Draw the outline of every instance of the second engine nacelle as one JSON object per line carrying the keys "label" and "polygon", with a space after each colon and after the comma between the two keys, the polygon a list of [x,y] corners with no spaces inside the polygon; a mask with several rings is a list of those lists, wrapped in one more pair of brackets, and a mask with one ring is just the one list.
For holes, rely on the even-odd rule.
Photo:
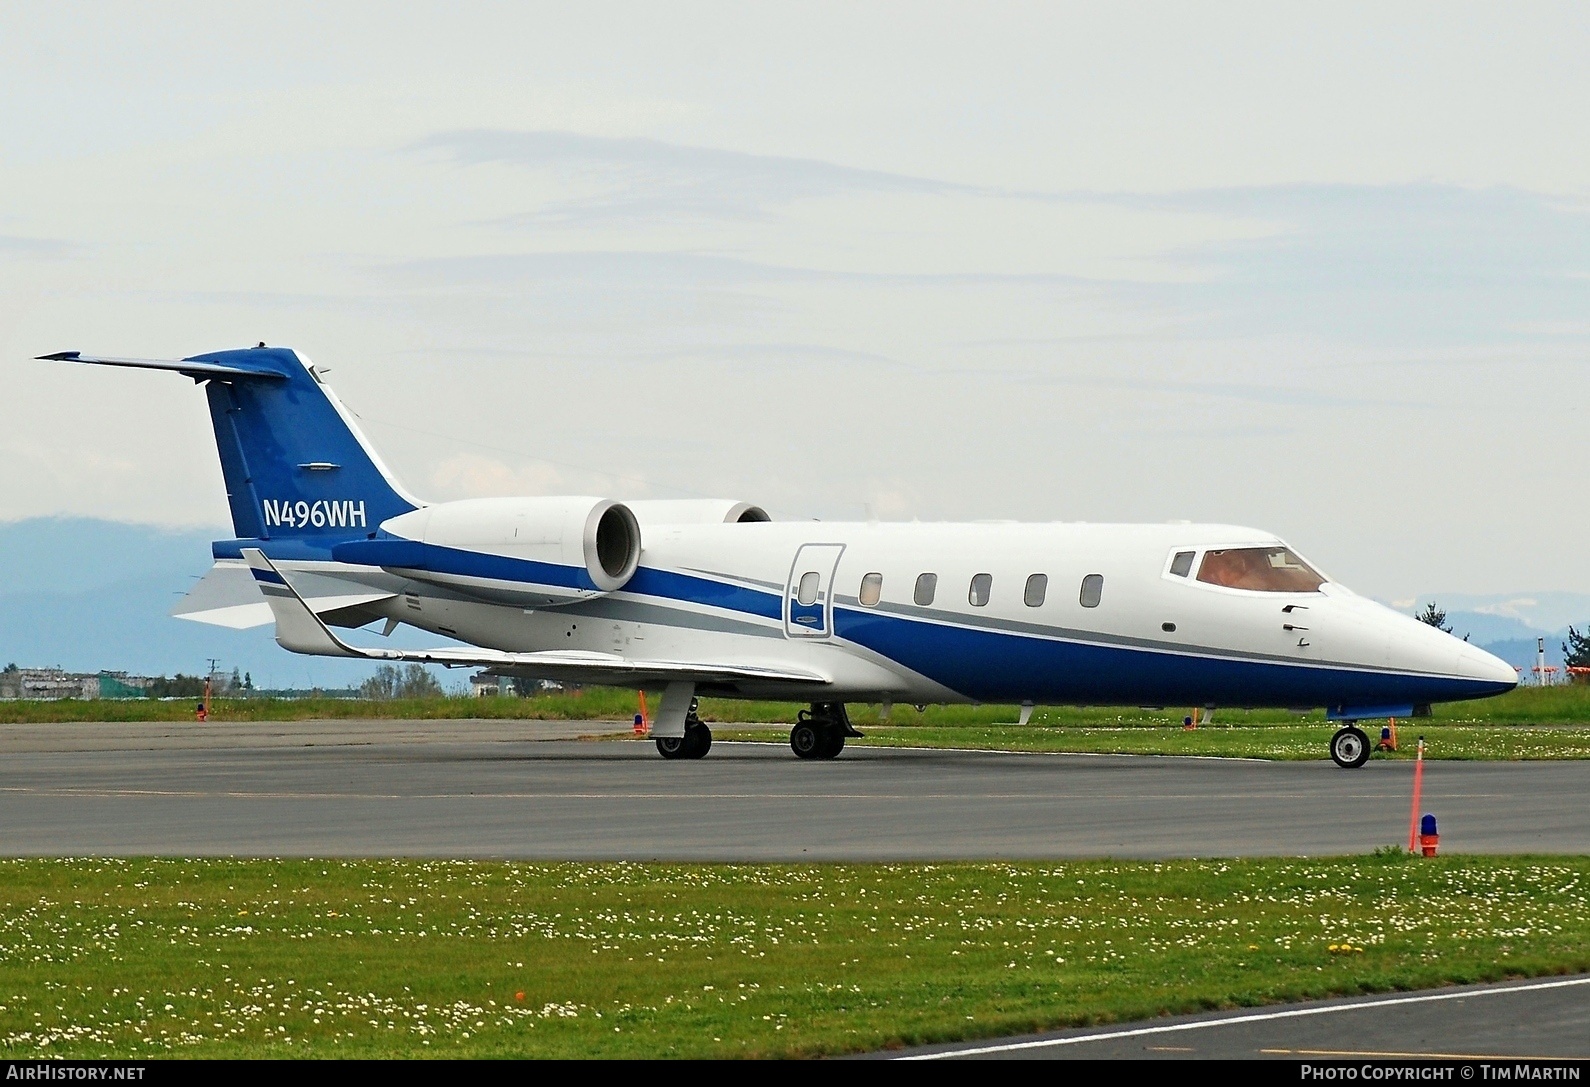
{"label": "second engine nacelle", "polygon": [[688,500],[641,500],[627,503],[641,525],[648,526],[767,522],[772,519],[761,507],[740,501],[718,499]]}
{"label": "second engine nacelle", "polygon": [[626,585],[638,566],[642,547],[639,522],[625,505],[611,500],[580,496],[570,497],[472,499],[431,505],[383,522],[383,538],[342,544],[332,550],[335,560],[372,565],[480,598],[528,606],[554,605],[615,591]]}

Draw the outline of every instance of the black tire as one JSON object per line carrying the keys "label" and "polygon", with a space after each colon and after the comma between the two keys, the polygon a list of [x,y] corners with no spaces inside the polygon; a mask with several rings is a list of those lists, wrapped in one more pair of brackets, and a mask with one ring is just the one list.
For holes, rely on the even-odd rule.
{"label": "black tire", "polygon": [[1371,751],[1371,747],[1368,736],[1360,729],[1354,726],[1345,726],[1335,733],[1330,742],[1330,754],[1334,762],[1342,768],[1353,769],[1361,767],[1368,761]]}
{"label": "black tire", "polygon": [[823,753],[826,749],[824,731],[807,721],[800,721],[792,729],[790,735],[790,745],[795,754],[802,759],[814,759],[826,757]]}
{"label": "black tire", "polygon": [[685,752],[683,757],[693,759],[700,759],[705,757],[711,748],[713,738],[710,730],[705,724],[687,728],[685,739]]}
{"label": "black tire", "polygon": [[678,759],[690,757],[687,752],[687,737],[656,737],[655,742],[659,754],[666,759]]}
{"label": "black tire", "polygon": [[823,749],[822,757],[830,759],[837,757],[844,747],[846,738],[844,734],[838,727],[827,729],[826,742]]}

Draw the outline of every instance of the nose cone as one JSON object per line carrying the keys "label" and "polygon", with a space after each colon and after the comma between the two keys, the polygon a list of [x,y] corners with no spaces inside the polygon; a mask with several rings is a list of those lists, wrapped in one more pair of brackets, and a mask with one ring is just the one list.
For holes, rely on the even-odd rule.
{"label": "nose cone", "polygon": [[1387,609],[1379,609],[1379,627],[1386,635],[1387,663],[1394,671],[1424,675],[1415,703],[1456,701],[1500,695],[1517,687],[1518,677],[1512,666],[1495,656],[1431,626]]}
{"label": "nose cone", "polygon": [[1458,657],[1458,666],[1460,674],[1469,679],[1495,686],[1498,694],[1512,689],[1518,685],[1518,673],[1511,665],[1490,653],[1465,643]]}

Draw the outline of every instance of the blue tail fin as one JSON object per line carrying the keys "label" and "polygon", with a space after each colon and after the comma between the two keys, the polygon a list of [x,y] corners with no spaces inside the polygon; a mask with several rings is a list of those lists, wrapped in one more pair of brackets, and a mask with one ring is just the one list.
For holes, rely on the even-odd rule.
{"label": "blue tail fin", "polygon": [[290,349],[260,348],[216,352],[177,361],[92,357],[69,351],[44,358],[177,371],[205,384],[236,535],[242,539],[308,538],[326,541],[368,535],[384,520],[416,509],[419,503],[400,489],[345,410],[308,361]]}
{"label": "blue tail fin", "polygon": [[236,533],[240,538],[343,537],[368,534],[386,519],[415,509],[418,503],[401,492],[338,400],[310,365],[291,349],[258,348],[209,354],[188,360],[284,374],[285,380],[208,380],[207,393]]}

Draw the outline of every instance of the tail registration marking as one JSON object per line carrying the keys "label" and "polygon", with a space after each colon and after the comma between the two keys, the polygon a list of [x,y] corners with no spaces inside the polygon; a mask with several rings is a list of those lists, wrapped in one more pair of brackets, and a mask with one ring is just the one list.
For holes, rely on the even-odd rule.
{"label": "tail registration marking", "polygon": [[311,502],[304,500],[280,500],[265,499],[261,501],[265,527],[307,528],[340,527],[367,527],[365,502],[361,500],[318,500]]}

